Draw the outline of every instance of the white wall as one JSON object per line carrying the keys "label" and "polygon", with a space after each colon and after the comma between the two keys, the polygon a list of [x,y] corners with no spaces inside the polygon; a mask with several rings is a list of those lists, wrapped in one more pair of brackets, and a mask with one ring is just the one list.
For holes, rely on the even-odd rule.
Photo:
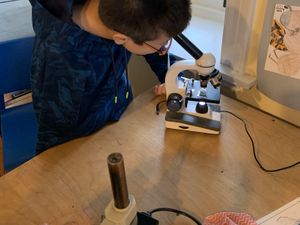
{"label": "white wall", "polygon": [[22,37],[30,36],[34,34],[32,27],[31,18],[31,6],[29,2],[29,0],[19,0],[21,1],[11,2],[5,2],[0,4],[0,41],[8,40],[17,38]]}

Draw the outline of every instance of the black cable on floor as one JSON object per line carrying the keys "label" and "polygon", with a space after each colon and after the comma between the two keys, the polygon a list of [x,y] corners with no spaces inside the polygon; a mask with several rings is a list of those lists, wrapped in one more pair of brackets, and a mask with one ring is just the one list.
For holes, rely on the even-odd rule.
{"label": "black cable on floor", "polygon": [[226,113],[227,113],[235,117],[241,121],[244,125],[245,130],[251,142],[253,154],[255,160],[261,169],[266,172],[276,172],[284,170],[289,169],[296,166],[300,164],[300,161],[297,162],[288,166],[282,167],[283,168],[271,169],[266,169],[260,162],[257,157],[256,152],[255,145],[252,137],[251,136],[246,123],[244,120],[235,114],[229,111],[223,110],[222,110],[219,112]]}
{"label": "black cable on floor", "polygon": [[159,102],[156,104],[156,114],[159,115],[160,110],[160,106],[161,104],[166,102],[166,100],[163,100]]}
{"label": "black cable on floor", "polygon": [[182,215],[190,219],[198,225],[202,225],[200,221],[195,217],[188,213],[177,209],[169,208],[165,208],[165,207],[163,208],[157,208],[149,211],[147,212],[152,218],[152,214],[156,213],[157,212],[171,212],[176,214],[177,216]]}

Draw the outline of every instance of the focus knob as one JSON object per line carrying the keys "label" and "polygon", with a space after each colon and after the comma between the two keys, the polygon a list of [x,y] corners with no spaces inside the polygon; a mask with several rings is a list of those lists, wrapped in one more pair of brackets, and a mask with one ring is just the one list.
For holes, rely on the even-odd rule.
{"label": "focus knob", "polygon": [[182,106],[183,98],[180,94],[176,93],[173,93],[169,95],[167,102],[167,106],[168,110],[172,112],[176,112],[180,110]]}

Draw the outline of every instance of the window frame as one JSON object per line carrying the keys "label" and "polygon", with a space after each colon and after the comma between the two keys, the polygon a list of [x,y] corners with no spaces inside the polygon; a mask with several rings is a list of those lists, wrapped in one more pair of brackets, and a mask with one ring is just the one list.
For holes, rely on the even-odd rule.
{"label": "window frame", "polygon": [[221,67],[226,67],[225,80],[227,80],[231,83],[236,86],[241,86],[248,89],[254,86],[256,82],[256,76],[253,74],[247,74],[246,69],[247,60],[250,50],[252,39],[253,31],[252,27],[255,14],[257,0],[246,1],[242,0],[228,0],[225,13],[224,27],[222,44],[221,53]]}

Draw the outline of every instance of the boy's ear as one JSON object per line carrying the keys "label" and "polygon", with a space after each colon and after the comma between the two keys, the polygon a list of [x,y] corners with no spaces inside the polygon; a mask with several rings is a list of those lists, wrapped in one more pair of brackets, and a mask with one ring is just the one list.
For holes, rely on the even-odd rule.
{"label": "boy's ear", "polygon": [[125,44],[129,39],[129,37],[123,34],[119,33],[115,33],[114,35],[113,33],[113,39],[116,44],[121,45]]}

